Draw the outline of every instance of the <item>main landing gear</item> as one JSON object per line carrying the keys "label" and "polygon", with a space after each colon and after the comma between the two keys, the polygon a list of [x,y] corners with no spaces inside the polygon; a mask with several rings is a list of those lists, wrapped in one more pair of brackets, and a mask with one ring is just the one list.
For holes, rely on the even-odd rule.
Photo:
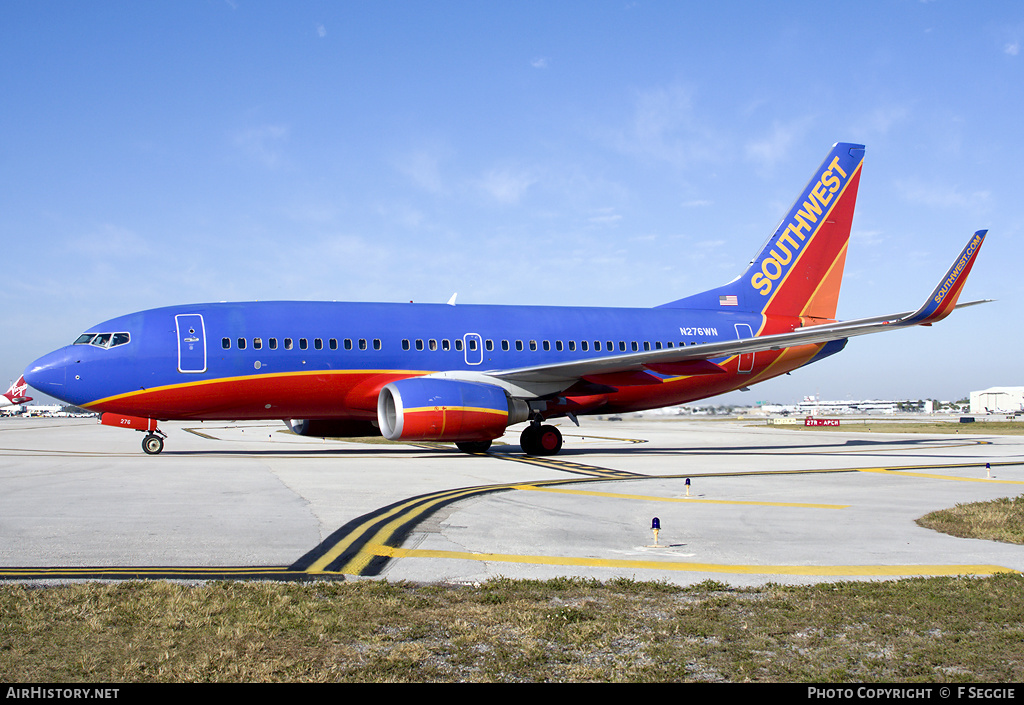
{"label": "main landing gear", "polygon": [[556,427],[548,425],[541,425],[540,420],[535,420],[523,430],[520,440],[521,449],[528,455],[544,456],[557,454],[562,446],[562,435]]}

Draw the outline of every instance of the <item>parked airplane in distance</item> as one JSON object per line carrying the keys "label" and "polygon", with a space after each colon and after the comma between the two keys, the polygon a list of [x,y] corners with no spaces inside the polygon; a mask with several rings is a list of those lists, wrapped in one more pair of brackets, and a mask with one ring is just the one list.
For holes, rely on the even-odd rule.
{"label": "parked airplane in distance", "polygon": [[615,414],[684,403],[747,387],[840,352],[850,337],[939,321],[952,312],[986,233],[976,232],[931,296],[918,311],[840,322],[835,317],[864,152],[863,145],[837,143],[744,273],[727,285],[649,309],[623,308],[311,302],[264,302],[199,304],[153,309],[116,318],[89,329],[71,344],[32,362],[23,375],[32,387],[77,406],[102,412],[101,423],[144,431],[143,449],[150,455],[162,451],[165,436],[158,428],[158,420],[281,419],[300,435],[349,437],[381,434],[391,440],[453,442],[465,452],[482,452],[512,424],[529,421],[519,440],[525,454],[547,455],[559,452],[563,437],[549,419],[594,414]]}
{"label": "parked airplane in distance", "polygon": [[28,385],[25,380],[23,375],[15,382],[11,386],[3,395],[0,395],[0,408],[15,405],[23,404],[32,401],[34,398],[26,396]]}

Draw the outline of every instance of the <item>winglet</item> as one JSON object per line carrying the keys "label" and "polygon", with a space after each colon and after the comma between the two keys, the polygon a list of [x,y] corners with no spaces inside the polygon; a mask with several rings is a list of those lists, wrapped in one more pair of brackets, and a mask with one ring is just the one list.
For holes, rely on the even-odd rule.
{"label": "winglet", "polygon": [[955,308],[960,294],[986,235],[988,230],[980,230],[975,233],[922,307],[904,321],[908,324],[929,325],[946,317]]}

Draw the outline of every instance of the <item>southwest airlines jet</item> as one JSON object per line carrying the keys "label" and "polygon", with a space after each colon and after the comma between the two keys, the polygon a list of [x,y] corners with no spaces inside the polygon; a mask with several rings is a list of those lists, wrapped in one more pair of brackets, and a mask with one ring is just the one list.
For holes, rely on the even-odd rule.
{"label": "southwest airlines jet", "polygon": [[561,450],[562,436],[549,419],[636,411],[688,402],[747,387],[840,352],[850,337],[932,323],[952,312],[986,233],[977,231],[927,301],[916,311],[842,322],[835,319],[865,147],[836,143],[789,211],[742,275],[724,286],[648,309],[523,306],[316,302],[211,303],[160,308],[127,315],[96,325],[69,345],[32,362],[23,375],[30,386],[66,402],[101,413],[101,423],[144,431],[143,451],[160,453],[166,436],[158,427],[159,420],[204,420],[281,419],[300,435],[350,437],[381,434],[389,440],[454,442],[464,452],[482,452],[511,425],[529,421],[519,440],[524,453],[549,456]]}

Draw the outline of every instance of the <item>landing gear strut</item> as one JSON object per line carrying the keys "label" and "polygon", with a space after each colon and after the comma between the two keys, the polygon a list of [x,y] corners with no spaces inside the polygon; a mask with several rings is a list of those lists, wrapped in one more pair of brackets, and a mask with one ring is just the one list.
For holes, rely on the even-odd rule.
{"label": "landing gear strut", "polygon": [[548,425],[541,425],[539,421],[535,421],[525,428],[521,434],[520,443],[522,450],[529,455],[545,456],[558,454],[562,446],[562,437],[560,432],[556,427]]}

